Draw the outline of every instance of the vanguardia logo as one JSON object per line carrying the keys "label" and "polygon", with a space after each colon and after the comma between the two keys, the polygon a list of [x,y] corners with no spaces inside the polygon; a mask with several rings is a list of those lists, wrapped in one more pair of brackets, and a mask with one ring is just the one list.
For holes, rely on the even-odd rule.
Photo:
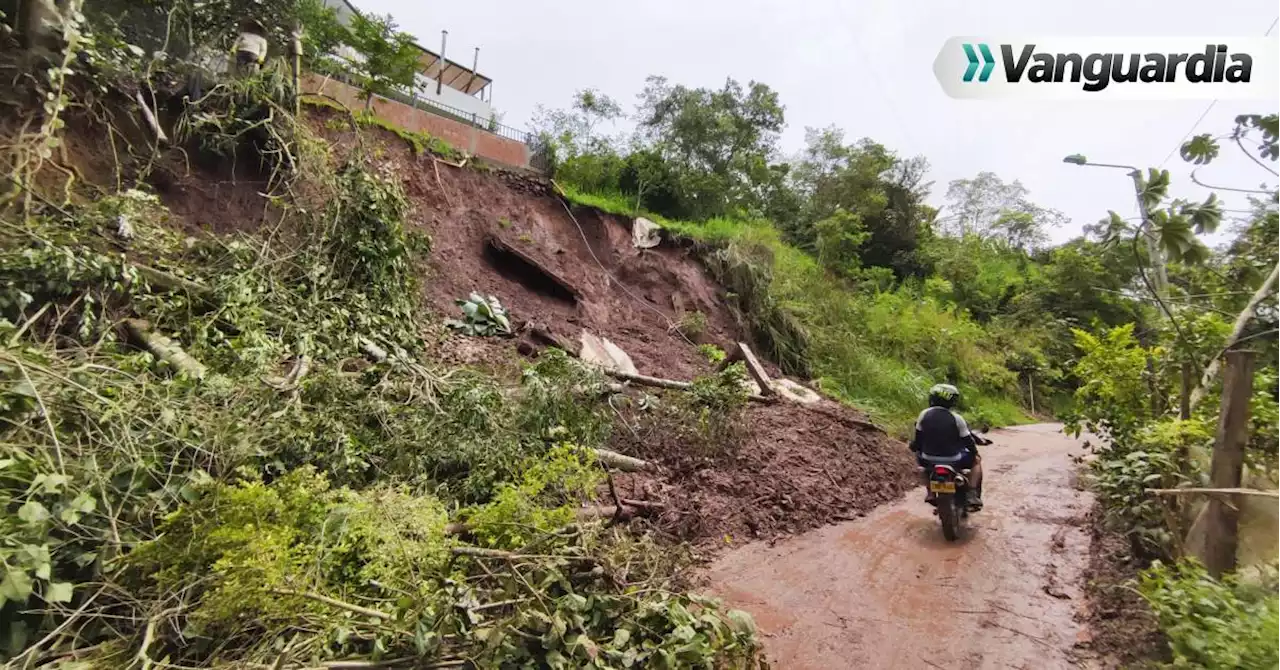
{"label": "vanguardia logo", "polygon": [[943,48],[933,66],[947,94],[962,98],[1128,98],[1132,99],[1191,98],[1275,98],[1279,74],[1277,70],[1276,39],[1249,38],[1054,38],[1031,40],[952,38]]}
{"label": "vanguardia logo", "polygon": [[978,44],[978,48],[983,58],[980,62],[972,44],[966,43],[962,45],[969,63],[963,78],[963,82],[971,82],[980,65],[982,69],[978,82],[987,82],[996,62],[987,44],[983,43]]}

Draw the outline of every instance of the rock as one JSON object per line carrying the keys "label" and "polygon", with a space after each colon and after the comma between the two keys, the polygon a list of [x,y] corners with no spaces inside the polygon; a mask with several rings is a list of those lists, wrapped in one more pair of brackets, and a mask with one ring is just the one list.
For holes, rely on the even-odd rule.
{"label": "rock", "polygon": [[581,347],[579,351],[579,357],[584,361],[612,370],[634,375],[639,375],[638,371],[629,355],[619,347],[610,341],[583,330],[580,336]]}
{"label": "rock", "polygon": [[633,243],[634,247],[644,249],[653,248],[659,245],[661,241],[661,227],[657,224],[643,217],[638,217],[634,220],[632,229]]}
{"label": "rock", "polygon": [[818,402],[822,399],[818,394],[800,384],[785,378],[780,378],[773,381],[773,388],[780,395],[790,400],[803,404],[813,404]]}

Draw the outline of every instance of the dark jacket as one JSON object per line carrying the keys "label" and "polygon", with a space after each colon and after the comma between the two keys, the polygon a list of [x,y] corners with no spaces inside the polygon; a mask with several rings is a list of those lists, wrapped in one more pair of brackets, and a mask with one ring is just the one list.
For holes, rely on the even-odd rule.
{"label": "dark jacket", "polygon": [[925,455],[945,457],[958,456],[966,450],[977,456],[977,443],[966,422],[959,414],[943,407],[930,407],[921,412],[916,422],[914,436],[909,445],[911,450]]}

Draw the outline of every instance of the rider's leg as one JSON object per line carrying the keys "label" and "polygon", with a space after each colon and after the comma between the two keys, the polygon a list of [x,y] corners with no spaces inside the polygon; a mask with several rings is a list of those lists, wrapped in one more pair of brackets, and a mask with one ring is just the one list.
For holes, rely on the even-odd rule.
{"label": "rider's leg", "polygon": [[926,495],[925,502],[931,502],[935,496],[935,495],[929,488],[930,475],[929,464],[923,460],[923,459],[918,453],[916,456],[916,461],[921,470],[922,480],[926,489]]}
{"label": "rider's leg", "polygon": [[969,477],[970,481],[970,487],[972,492],[971,499],[981,504],[982,492],[983,473],[981,465],[981,455],[975,457]]}

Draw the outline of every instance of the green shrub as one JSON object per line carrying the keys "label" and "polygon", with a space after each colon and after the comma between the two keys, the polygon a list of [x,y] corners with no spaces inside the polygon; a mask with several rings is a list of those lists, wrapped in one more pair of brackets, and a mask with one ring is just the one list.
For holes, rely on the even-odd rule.
{"label": "green shrub", "polygon": [[693,341],[695,341],[705,333],[707,328],[707,316],[700,311],[693,311],[684,314],[676,325],[676,330],[685,337]]}
{"label": "green shrub", "polygon": [[325,478],[309,468],[301,468],[268,485],[256,481],[232,485],[218,484],[201,490],[196,501],[182,508],[161,526],[159,539],[139,547],[127,559],[139,582],[146,582],[163,594],[198,588],[200,606],[192,614],[198,635],[238,634],[253,621],[287,620],[296,615],[297,598],[282,598],[282,592],[361,593],[364,598],[395,598],[407,591],[419,595],[430,593],[433,585],[420,577],[435,572],[449,559],[448,544],[443,531],[448,518],[443,504],[432,498],[411,497],[392,488],[376,488],[359,494],[348,489],[331,489]]}
{"label": "green shrub", "polygon": [[1141,347],[1133,336],[1134,324],[1126,324],[1094,335],[1079,329],[1074,330],[1075,342],[1082,355],[1072,370],[1075,376],[1084,382],[1075,392],[1077,414],[1066,417],[1067,428],[1078,436],[1082,428],[1113,442],[1124,442],[1149,419],[1150,389],[1144,378],[1149,351]]}
{"label": "green shrub", "polygon": [[603,472],[597,467],[591,454],[570,443],[563,443],[539,458],[529,460],[524,464],[522,476],[518,482],[501,484],[490,503],[464,512],[463,517],[480,545],[508,549],[519,549],[540,534],[550,533],[572,522],[575,517],[574,508],[589,499],[595,488],[603,480]]}
{"label": "green shrub", "polygon": [[1278,657],[1276,640],[1280,634],[1278,601],[1274,565],[1264,585],[1246,585],[1230,575],[1221,581],[1213,580],[1194,559],[1186,559],[1170,565],[1158,562],[1142,574],[1139,590],[1155,612],[1173,655],[1172,668],[1234,668],[1263,670],[1277,667]]}
{"label": "green shrub", "polygon": [[1146,488],[1173,488],[1186,482],[1194,468],[1190,455],[1194,449],[1205,449],[1213,442],[1211,427],[1199,420],[1168,419],[1144,427],[1128,442],[1112,442],[1101,449],[1090,465],[1090,478],[1093,489],[1104,509],[1107,522],[1129,536],[1135,552],[1141,556],[1169,556],[1186,530],[1182,525],[1183,511],[1178,500],[1149,495]]}
{"label": "green shrub", "polygon": [[711,364],[716,365],[724,361],[727,356],[726,352],[713,344],[699,344],[698,349],[699,353],[705,357]]}
{"label": "green shrub", "polygon": [[744,363],[738,362],[728,366],[722,371],[696,377],[689,392],[669,395],[658,411],[663,416],[657,420],[671,431],[686,450],[703,455],[719,455],[728,453],[738,446],[743,435],[742,415],[747,403],[747,375]]}

